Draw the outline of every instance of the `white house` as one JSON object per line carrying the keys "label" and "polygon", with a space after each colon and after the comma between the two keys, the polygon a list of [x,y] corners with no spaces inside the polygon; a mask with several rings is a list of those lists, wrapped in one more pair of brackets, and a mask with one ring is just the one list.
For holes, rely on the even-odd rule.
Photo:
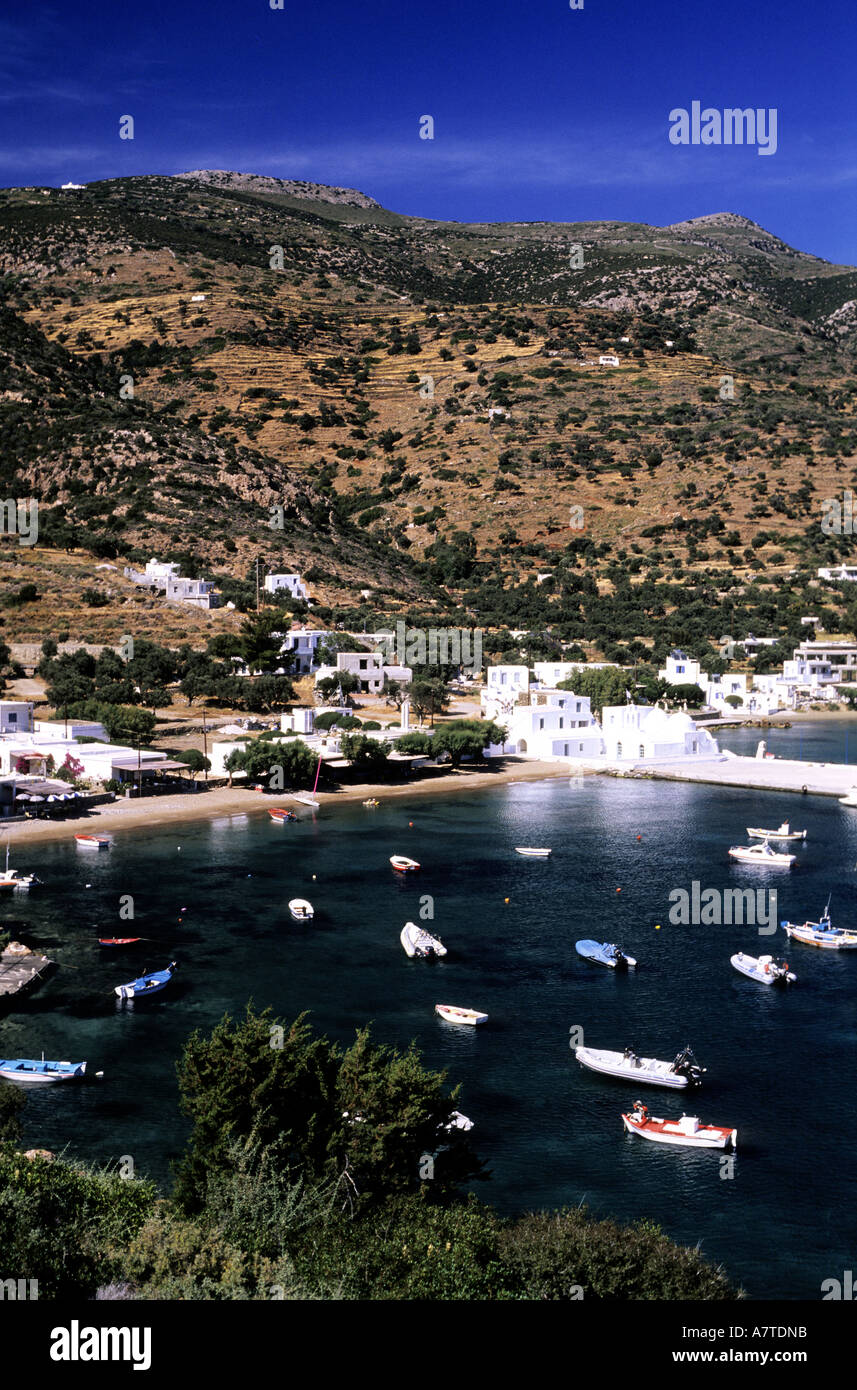
{"label": "white house", "polygon": [[701,663],[688,657],[677,648],[666,658],[666,666],[658,672],[659,678],[673,685],[696,684],[703,688],[707,679],[701,670]]}
{"label": "white house", "polygon": [[601,728],[592,716],[589,699],[570,692],[532,688],[528,704],[512,704],[494,716],[508,731],[506,739],[498,753],[514,753],[545,760],[554,760],[558,758],[589,759],[600,756],[602,749]]}
{"label": "white house", "polygon": [[337,653],[336,667],[319,667],[316,676],[316,684],[319,680],[342,674],[351,674],[358,680],[360,693],[381,694],[387,681],[409,683],[413,677],[412,667],[385,664],[385,652],[341,652]]}
{"label": "white house", "polygon": [[844,563],[835,567],[824,567],[817,570],[818,578],[830,582],[846,581],[851,582],[857,582],[857,565],[850,565]]}
{"label": "white house", "polygon": [[599,356],[599,365],[615,366],[619,367],[619,358],[614,354],[604,354]]}
{"label": "white house", "polygon": [[308,591],[299,573],[293,574],[267,574],[264,580],[264,588],[266,592],[273,594],[285,590],[293,597],[299,599],[308,599]]}
{"label": "white house", "polygon": [[15,734],[31,732],[33,727],[33,702],[0,700],[0,734],[11,733]]}
{"label": "white house", "polygon": [[512,707],[519,696],[526,696],[529,690],[529,667],[518,665],[497,665],[486,668],[486,682],[481,693],[483,717],[492,718],[498,713]]}
{"label": "white house", "polygon": [[293,657],[293,670],[299,674],[307,674],[317,667],[316,653],[319,646],[324,645],[327,640],[342,635],[332,631],[316,630],[303,627],[297,627],[291,629],[285,636],[281,649],[281,653],[291,653]]}
{"label": "white house", "polygon": [[136,584],[162,591],[168,600],[185,603],[199,608],[212,609],[218,607],[219,599],[212,583],[204,580],[181,577],[179,565],[169,562],[159,562],[154,558],[147,562],[144,572],[129,566],[124,567],[124,574]]}
{"label": "white house", "polygon": [[78,190],[85,188],[85,185],[76,183],[70,181],[62,185],[61,186],[61,191]]}

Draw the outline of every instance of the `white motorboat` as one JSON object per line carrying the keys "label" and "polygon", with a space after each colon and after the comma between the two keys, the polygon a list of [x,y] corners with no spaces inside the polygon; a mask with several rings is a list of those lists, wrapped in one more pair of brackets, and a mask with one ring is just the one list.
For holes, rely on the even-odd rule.
{"label": "white motorboat", "polygon": [[435,1012],[446,1021],[454,1024],[474,1026],[488,1021],[488,1015],[472,1009],[438,1004],[435,1007]]}
{"label": "white motorboat", "polygon": [[807,830],[792,831],[788,822],[783,822],[777,830],[771,830],[758,827],[748,827],[747,832],[750,837],[764,840],[795,841],[804,841],[807,837]]}
{"label": "white motorboat", "polygon": [[741,846],[733,846],[727,851],[730,857],[741,862],[761,865],[767,867],[775,867],[790,868],[794,863],[796,859],[795,855],[783,852],[774,851],[770,846],[766,838],[761,845]]}
{"label": "white motorboat", "polygon": [[737,1147],[737,1130],[733,1128],[701,1124],[697,1117],[683,1115],[676,1122],[649,1115],[647,1107],[637,1100],[632,1112],[622,1114],[622,1120],[627,1131],[653,1141],[688,1147],[722,1149]]}
{"label": "white motorboat", "polygon": [[402,946],[409,958],[417,957],[421,958],[442,957],[447,954],[447,949],[439,939],[431,935],[413,922],[407,922],[399,935]]}
{"label": "white motorboat", "polygon": [[548,848],[516,847],[516,853],[523,856],[532,858],[543,859],[550,857],[552,850]]}
{"label": "white motorboat", "polygon": [[420,864],[416,861],[406,856],[400,855],[394,855],[390,857],[389,861],[394,870],[401,872],[412,872],[420,869]]}
{"label": "white motorboat", "polygon": [[655,1059],[638,1057],[631,1049],[626,1048],[624,1052],[601,1050],[579,1045],[575,1050],[576,1059],[589,1069],[605,1074],[642,1083],[673,1088],[683,1088],[698,1083],[705,1070],[697,1064],[690,1047],[686,1047],[671,1063]]}
{"label": "white motorboat", "polygon": [[829,913],[829,898],[823,914],[817,922],[807,921],[803,924],[794,924],[785,920],[780,924],[790,938],[811,946],[827,949],[836,949],[840,950],[857,949],[857,932],[833,927]]}
{"label": "white motorboat", "polygon": [[796,979],[795,974],[789,970],[788,962],[775,960],[771,955],[764,955],[756,958],[741,952],[731,956],[731,963],[736,970],[752,979],[767,985],[793,983]]}
{"label": "white motorboat", "polygon": [[852,787],[845,796],[839,798],[839,803],[846,806],[857,807],[857,787]]}
{"label": "white motorboat", "polygon": [[313,919],[314,915],[314,909],[309,901],[301,898],[296,898],[289,901],[288,905],[292,918],[297,921],[308,921]]}

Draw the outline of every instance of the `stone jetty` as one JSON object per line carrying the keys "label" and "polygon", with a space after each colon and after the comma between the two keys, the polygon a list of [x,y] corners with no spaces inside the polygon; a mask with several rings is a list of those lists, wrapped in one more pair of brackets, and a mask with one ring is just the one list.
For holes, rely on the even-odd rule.
{"label": "stone jetty", "polygon": [[0,1004],[10,997],[20,993],[39,981],[45,973],[54,964],[48,958],[35,953],[27,947],[17,942],[11,942],[0,954]]}

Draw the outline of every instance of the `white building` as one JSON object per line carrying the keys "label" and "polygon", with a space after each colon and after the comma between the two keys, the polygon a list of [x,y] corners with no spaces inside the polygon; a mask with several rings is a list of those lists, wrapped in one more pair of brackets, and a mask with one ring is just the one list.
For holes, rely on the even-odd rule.
{"label": "white building", "polygon": [[301,574],[267,574],[264,581],[264,591],[273,594],[285,590],[295,599],[308,599],[308,591],[300,575]]}
{"label": "white building", "polygon": [[641,762],[682,760],[688,758],[718,758],[722,756],[716,741],[707,730],[698,727],[689,715],[682,713],[669,713],[657,706],[640,706],[628,704],[623,706],[605,706],[602,712],[602,727],[604,755],[607,760]]}
{"label": "white building", "polygon": [[213,609],[219,605],[219,598],[212,583],[204,580],[181,577],[178,564],[167,562],[159,562],[154,558],[147,562],[144,572],[130,566],[124,567],[124,574],[136,584],[163,592],[167,600],[189,604],[198,608]]}
{"label": "white building", "polygon": [[325,644],[328,639],[333,639],[343,634],[335,632],[298,627],[290,630],[285,636],[281,649],[281,653],[291,653],[293,657],[293,670],[298,674],[307,674],[317,667],[316,653],[319,646]]}
{"label": "white building", "polygon": [[794,651],[792,660],[784,662],[783,675],[814,691],[824,686],[853,683],[857,675],[857,644],[849,642],[827,642],[819,640],[802,642]]}
{"label": "white building", "polygon": [[824,567],[817,570],[818,578],[830,582],[846,581],[851,582],[857,582],[857,565],[850,565],[844,563],[835,567]]}
{"label": "white building", "polygon": [[694,684],[704,689],[707,678],[702,672],[700,662],[687,657],[681,650],[675,650],[667,657],[665,667],[657,673],[659,678],[673,685]]}
{"label": "white building", "polygon": [[619,358],[614,354],[604,354],[599,356],[599,365],[615,366],[619,367]]}
{"label": "white building", "polygon": [[14,734],[31,732],[33,727],[33,702],[0,700],[0,734]]}
{"label": "white building", "polygon": [[554,760],[558,758],[589,759],[600,756],[602,749],[601,728],[592,716],[589,699],[567,691],[534,688],[530,691],[528,704],[512,703],[492,716],[509,731],[499,752],[520,754],[539,759]]}
{"label": "white building", "polygon": [[76,190],[84,189],[86,185],[70,182],[61,185],[61,191]]}
{"label": "white building", "polygon": [[326,666],[318,668],[316,676],[316,684],[323,679],[345,674],[353,675],[359,682],[359,692],[376,695],[382,694],[386,682],[409,683],[413,678],[412,668],[404,666],[386,664],[384,652],[367,652],[338,652],[336,667]]}

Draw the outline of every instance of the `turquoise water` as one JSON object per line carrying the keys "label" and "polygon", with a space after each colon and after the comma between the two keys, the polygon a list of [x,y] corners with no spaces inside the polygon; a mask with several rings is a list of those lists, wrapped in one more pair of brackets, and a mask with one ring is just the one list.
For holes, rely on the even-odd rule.
{"label": "turquoise water", "polygon": [[[62,966],[41,989],[0,1020],[0,1054],[84,1058],[107,1073],[102,1084],[28,1095],[25,1142],[101,1161],[130,1154],[138,1170],[165,1182],[187,1132],[177,1106],[175,1061],[188,1034],[253,1001],[287,1019],[308,1008],[317,1027],[346,1042],[368,1020],[379,1040],[402,1046],[415,1037],[427,1061],[463,1084],[460,1106],[476,1123],[472,1138],[493,1173],[478,1193],[504,1211],[585,1202],[599,1214],[659,1220],[678,1241],[700,1245],[755,1297],[819,1298],[821,1281],[852,1267],[857,1236],[854,1154],[849,1125],[857,1035],[857,960],[759,936],[754,926],[673,926],[668,916],[673,888],[778,887],[776,918],[816,916],[832,888],[834,921],[857,926],[857,814],[828,799],[675,784],[588,777],[582,789],[562,780],[513,784],[479,793],[391,800],[374,811],[352,804],[275,826],[264,813],[116,837],[112,850],[98,854],[62,844],[19,849],[13,860],[47,880],[40,893],[3,900],[3,922]],[[587,1044],[670,1058],[688,1041],[709,1071],[691,1109],[708,1122],[738,1126],[739,1146],[733,1178],[720,1178],[719,1155],[652,1146],[623,1133],[620,1114],[640,1091],[581,1070],[568,1046],[571,1027],[582,1027]],[[730,865],[725,849],[745,839],[746,824],[777,824],[786,817],[810,831],[791,874]],[[785,952],[799,979],[789,994],[766,990],[733,971],[728,957],[736,950]],[[433,929],[450,949],[441,963],[408,961],[397,939],[404,920],[418,920],[421,894],[434,898]],[[134,1007],[117,1005],[112,987],[175,957],[182,967],[168,992]],[[589,936],[620,941],[640,962],[638,973],[623,977],[578,959],[573,941]],[[434,1017],[436,1001],[476,1007],[491,1015],[483,1029],[456,1029]],[[98,949],[95,934],[142,934],[155,940],[121,953]],[[318,914],[311,928],[292,923],[285,903],[292,896],[309,896]],[[681,1095],[652,1089],[641,1097],[659,1115],[681,1114]],[[394,875],[387,858],[409,853],[424,865],[416,877]],[[553,846],[551,861],[528,861],[513,853],[516,844]],[[119,897],[134,895],[136,923],[119,921]]]}

